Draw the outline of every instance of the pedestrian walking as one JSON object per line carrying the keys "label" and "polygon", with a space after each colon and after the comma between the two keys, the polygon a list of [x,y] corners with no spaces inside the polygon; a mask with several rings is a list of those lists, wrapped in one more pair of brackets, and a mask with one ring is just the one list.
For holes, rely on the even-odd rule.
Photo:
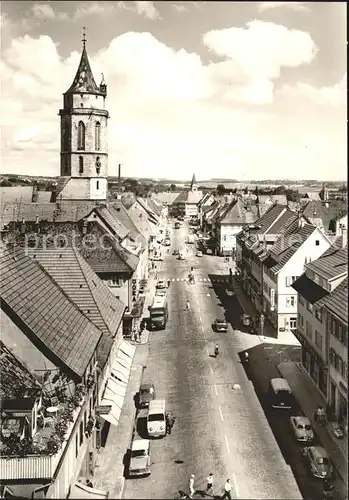
{"label": "pedestrian walking", "polygon": [[206,494],[210,494],[209,493],[213,496],[214,496],[213,491],[213,475],[211,472],[207,478],[207,481]]}
{"label": "pedestrian walking", "polygon": [[175,421],[175,417],[172,412],[167,412],[166,415],[166,432],[169,434],[171,434],[172,428],[174,425]]}
{"label": "pedestrian walking", "polygon": [[225,484],[224,487],[224,493],[222,497],[221,498],[223,499],[228,498],[226,499],[231,500],[231,486],[230,479],[227,479]]}
{"label": "pedestrian walking", "polygon": [[189,311],[190,309],[190,304],[189,300],[187,300],[186,305],[186,310]]}
{"label": "pedestrian walking", "polygon": [[189,498],[193,498],[194,492],[195,494],[194,483],[195,475],[193,474],[192,473],[189,482]]}

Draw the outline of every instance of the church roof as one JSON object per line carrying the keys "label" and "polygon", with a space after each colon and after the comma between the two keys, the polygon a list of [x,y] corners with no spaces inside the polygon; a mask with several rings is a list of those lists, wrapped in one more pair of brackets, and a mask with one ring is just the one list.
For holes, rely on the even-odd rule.
{"label": "church roof", "polygon": [[193,187],[196,183],[196,177],[194,172],[191,183],[191,190]]}
{"label": "church roof", "polygon": [[100,90],[95,81],[92,72],[87,54],[86,47],[84,41],[82,53],[78,69],[73,82],[70,88],[66,92],[66,94],[71,93],[87,93],[100,94]]}

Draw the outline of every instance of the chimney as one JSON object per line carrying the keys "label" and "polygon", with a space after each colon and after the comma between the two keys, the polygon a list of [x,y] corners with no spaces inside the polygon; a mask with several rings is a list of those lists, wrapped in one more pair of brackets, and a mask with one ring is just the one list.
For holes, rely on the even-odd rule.
{"label": "chimney", "polygon": [[121,199],[121,164],[119,164],[118,167],[118,188],[117,193],[118,191],[117,198],[117,199]]}
{"label": "chimney", "polygon": [[349,231],[345,228],[343,228],[342,231],[342,248],[345,248],[347,245],[347,231]]}
{"label": "chimney", "polygon": [[57,197],[57,185],[55,184],[52,185],[51,197],[50,202],[52,203],[56,203]]}
{"label": "chimney", "polygon": [[38,186],[36,182],[33,184],[32,199],[32,203],[37,203],[38,199]]}

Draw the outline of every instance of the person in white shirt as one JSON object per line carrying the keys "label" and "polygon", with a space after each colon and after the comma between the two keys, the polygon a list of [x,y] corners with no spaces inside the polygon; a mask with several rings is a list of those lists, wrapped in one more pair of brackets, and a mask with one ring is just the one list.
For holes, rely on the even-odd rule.
{"label": "person in white shirt", "polygon": [[230,479],[227,479],[225,484],[224,487],[224,493],[222,497],[221,498],[223,499],[228,498],[228,500],[231,500],[231,491],[232,485],[231,487]]}
{"label": "person in white shirt", "polygon": [[189,311],[190,309],[190,304],[189,300],[187,300],[186,305],[186,310]]}
{"label": "person in white shirt", "polygon": [[195,492],[194,483],[195,475],[193,474],[192,473],[189,482],[189,492],[190,490],[189,498],[193,498],[193,496]]}

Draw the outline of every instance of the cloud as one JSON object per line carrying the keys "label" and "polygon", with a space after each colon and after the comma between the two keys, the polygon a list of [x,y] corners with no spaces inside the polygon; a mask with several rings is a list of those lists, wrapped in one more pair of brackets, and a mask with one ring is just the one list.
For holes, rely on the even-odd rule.
{"label": "cloud", "polygon": [[152,20],[161,19],[159,11],[158,11],[154,5],[154,2],[148,1],[134,1],[133,3],[135,4],[136,10],[138,14],[143,15],[148,19]]}
{"label": "cloud", "polygon": [[69,19],[67,13],[63,12],[56,12],[51,6],[51,5],[43,3],[37,3],[32,6],[32,11],[34,15],[35,18],[41,20],[51,20],[56,19],[65,20]]}
{"label": "cloud", "polygon": [[290,99],[304,99],[316,102],[317,104],[339,106],[345,106],[347,103],[347,74],[344,74],[341,80],[333,86],[321,87],[317,88],[311,85],[305,83],[299,82],[295,85],[284,85],[279,92]]}
{"label": "cloud", "polygon": [[81,3],[77,9],[74,15],[74,19],[77,19],[93,15],[109,15],[115,11],[115,7],[113,2],[90,2],[85,4]]}
{"label": "cloud", "polygon": [[286,2],[279,2],[275,1],[277,2],[260,2],[258,6],[259,11],[261,12],[272,9],[279,8],[283,7],[299,11],[310,12],[310,9],[305,5],[309,2],[296,2],[298,1],[292,2],[294,1]]}
{"label": "cloud", "polygon": [[172,4],[172,8],[178,12],[188,12],[187,6],[186,8],[185,5],[179,4],[178,4]]}
{"label": "cloud", "polygon": [[247,28],[232,28],[210,31],[203,36],[203,44],[212,52],[219,56],[232,59],[241,71],[250,76],[260,75],[271,78],[279,77],[281,67],[295,67],[310,63],[316,55],[317,49],[310,35],[302,31],[289,29],[282,25],[254,20],[247,23]]}
{"label": "cloud", "polygon": [[[310,97],[301,85],[292,88],[293,95],[285,88],[275,94],[275,84],[283,66],[294,68],[311,60],[316,49],[308,35],[269,23],[260,24],[250,23],[246,28],[212,31],[204,36],[205,45],[217,56],[217,61],[206,64],[198,54],[183,49],[175,50],[148,33],[127,32],[115,38],[96,54],[89,54],[92,70],[98,83],[100,73],[104,72],[108,86],[107,108],[112,118],[109,122],[109,155],[110,175],[116,175],[116,165],[123,162],[128,175],[142,175],[162,177],[166,174],[180,178],[189,178],[194,170],[199,177],[279,177],[290,171],[292,176],[304,177],[304,171],[319,179],[330,161],[311,151],[304,155],[304,139],[311,131],[320,143],[325,140],[335,161],[330,176],[344,177],[346,156],[345,147],[338,147],[339,133],[344,124],[331,121],[330,129],[313,110],[324,116],[330,116],[337,100],[328,96],[346,87],[344,77],[332,93],[322,90],[319,95],[327,97],[321,103]],[[2,127],[2,163],[4,170],[59,175],[59,150],[60,146],[58,110],[62,107],[62,95],[72,83],[81,55],[75,51],[62,58],[58,46],[49,36],[25,37],[14,38],[10,47],[4,50],[2,64],[2,112],[7,118]],[[294,113],[294,101],[302,98],[302,121]],[[287,106],[278,114],[279,103],[274,100],[275,95]]]}

